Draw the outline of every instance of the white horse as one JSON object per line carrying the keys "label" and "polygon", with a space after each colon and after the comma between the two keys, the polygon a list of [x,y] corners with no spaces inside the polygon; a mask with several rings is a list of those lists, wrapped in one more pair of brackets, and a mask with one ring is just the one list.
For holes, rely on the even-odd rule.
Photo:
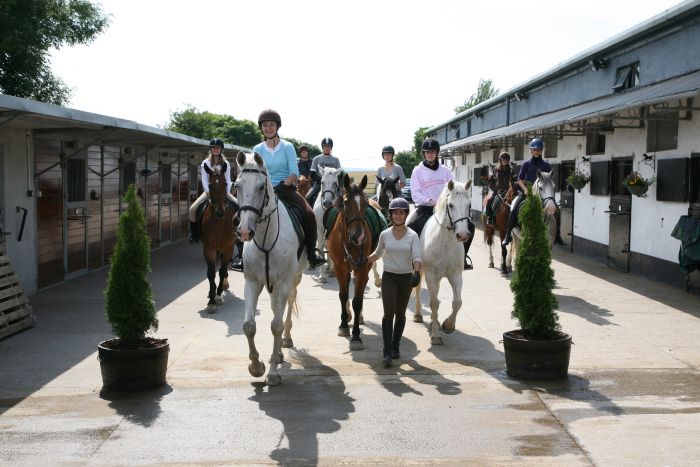
{"label": "white horse", "polygon": [[[323,223],[323,217],[325,212],[333,205],[335,200],[342,194],[342,182],[339,178],[343,173],[342,169],[319,167],[319,174],[321,181],[320,193],[317,197],[313,209],[317,226],[317,249],[325,255],[325,229]],[[323,283],[327,283],[327,274],[332,271],[332,262],[328,256],[328,264],[319,268],[320,272],[317,281]]]}
{"label": "white horse", "polygon": [[[532,187],[533,194],[539,196],[542,202],[544,214],[544,220],[547,238],[551,250],[556,236],[556,215],[558,208],[555,199],[555,192],[556,182],[551,172],[542,172],[538,169],[537,174],[537,178]],[[522,238],[522,234],[517,226],[512,230],[513,242],[513,246],[509,255],[509,260],[515,256],[519,243]]]}
{"label": "white horse", "polygon": [[[265,375],[265,365],[260,360],[254,341],[256,332],[255,313],[262,287],[266,286],[271,299],[273,315],[271,329],[274,339],[269,371],[266,380],[267,385],[277,385],[282,382],[277,367],[285,360],[281,347],[292,347],[291,328],[291,315],[299,310],[296,303],[297,289],[308,261],[305,249],[298,260],[297,253],[300,243],[285,205],[277,199],[261,155],[239,152],[236,159],[239,169],[237,184],[240,215],[239,236],[244,243],[243,256],[245,285],[244,289],[245,311],[243,330],[248,340],[251,363],[248,368],[252,376],[259,377]],[[286,304],[288,310],[285,322],[282,322]]]}
{"label": "white horse", "polygon": [[[465,184],[450,181],[443,190],[436,204],[434,214],[426,223],[421,235],[421,253],[422,275],[424,275],[430,296],[431,322],[430,330],[431,344],[438,345],[443,343],[440,334],[440,325],[438,321],[438,312],[439,304],[438,295],[441,279],[446,277],[452,288],[452,312],[442,325],[442,331],[448,334],[454,332],[457,314],[462,304],[461,295],[464,251],[463,244],[469,237],[468,220],[471,208],[471,179]],[[414,317],[414,322],[422,322],[420,291],[420,284],[415,288],[416,296],[416,303]]]}

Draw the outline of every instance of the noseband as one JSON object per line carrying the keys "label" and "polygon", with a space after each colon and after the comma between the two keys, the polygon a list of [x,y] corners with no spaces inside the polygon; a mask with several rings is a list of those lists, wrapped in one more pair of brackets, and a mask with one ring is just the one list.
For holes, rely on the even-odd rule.
{"label": "noseband", "polygon": [[262,214],[269,203],[270,199],[267,189],[267,180],[268,176],[267,172],[263,170],[246,168],[247,169],[243,169],[241,173],[257,173],[261,174],[265,176],[265,191],[262,204],[259,209],[253,206],[249,205],[243,205],[239,207],[239,211],[251,211],[255,213],[258,217],[255,224],[259,224],[268,220],[273,213],[277,210],[277,206],[266,215],[264,217]]}
{"label": "noseband", "polygon": [[453,220],[448,206],[449,196],[451,195],[448,195],[445,202],[446,210],[448,218],[450,225],[446,226],[442,224],[435,214],[434,215],[438,224],[450,231],[456,231],[456,225],[458,222],[466,220],[471,218],[470,214],[464,217],[456,219],[458,220]]}

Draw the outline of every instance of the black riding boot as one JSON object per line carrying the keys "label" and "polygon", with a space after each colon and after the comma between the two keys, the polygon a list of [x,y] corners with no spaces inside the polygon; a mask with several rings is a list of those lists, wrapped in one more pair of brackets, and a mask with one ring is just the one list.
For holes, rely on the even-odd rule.
{"label": "black riding boot", "polygon": [[195,243],[199,241],[199,235],[198,222],[191,222],[190,220],[189,225],[189,242],[191,243]]}
{"label": "black riding boot", "polygon": [[392,359],[396,359],[400,358],[399,348],[406,321],[405,315],[396,315],[396,321],[395,326],[393,330],[392,340],[390,354]]}
{"label": "black riding boot", "polygon": [[309,264],[309,269],[315,269],[320,266],[326,263],[327,261],[323,256],[316,248],[316,240],[317,239],[313,238],[307,242],[307,256]]}
{"label": "black riding boot", "polygon": [[313,208],[314,205],[317,197],[320,191],[320,186],[321,186],[320,182],[316,182],[311,189],[307,194],[305,198],[311,207]]}
{"label": "black riding boot", "polygon": [[507,225],[506,230],[506,235],[502,243],[503,246],[507,246],[512,240],[511,232],[516,222],[517,218],[518,211],[518,207],[521,201],[522,197],[520,194],[512,203]]}
{"label": "black riding boot", "polygon": [[242,242],[236,242],[236,247],[238,251],[231,261],[231,269],[236,271],[243,272],[243,266],[242,255],[243,249]]}
{"label": "black riding boot", "polygon": [[392,338],[393,330],[392,328],[393,326],[392,320],[384,317],[382,319],[383,350],[383,363],[385,367],[390,367],[392,358],[391,353]]}

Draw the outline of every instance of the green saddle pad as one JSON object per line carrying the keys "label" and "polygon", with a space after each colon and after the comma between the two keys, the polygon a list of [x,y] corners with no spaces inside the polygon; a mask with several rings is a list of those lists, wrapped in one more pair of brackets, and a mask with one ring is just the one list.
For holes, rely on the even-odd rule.
{"label": "green saddle pad", "polygon": [[[382,213],[371,206],[367,206],[365,210],[365,216],[371,232],[372,234],[372,250],[374,250],[378,241],[379,235],[382,231],[388,228],[388,224]],[[326,238],[331,230],[337,218],[338,209],[334,207],[330,207],[324,214],[323,219],[323,224],[326,231]]]}

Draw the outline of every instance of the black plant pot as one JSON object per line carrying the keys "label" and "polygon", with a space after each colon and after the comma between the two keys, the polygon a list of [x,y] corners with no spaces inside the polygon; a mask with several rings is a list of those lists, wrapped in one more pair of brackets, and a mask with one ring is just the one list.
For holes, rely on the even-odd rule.
{"label": "black plant pot", "polygon": [[166,384],[166,375],[169,351],[169,345],[166,339],[153,347],[134,350],[127,350],[111,348],[108,343],[114,341],[103,341],[98,346],[98,357],[100,364],[103,383],[103,388],[118,391],[136,391],[158,387]]}
{"label": "black plant pot", "polygon": [[571,338],[568,334],[559,333],[559,338],[548,340],[531,340],[523,337],[521,331],[510,331],[503,334],[507,374],[511,377],[530,380],[544,380],[563,379],[567,377],[570,356]]}

